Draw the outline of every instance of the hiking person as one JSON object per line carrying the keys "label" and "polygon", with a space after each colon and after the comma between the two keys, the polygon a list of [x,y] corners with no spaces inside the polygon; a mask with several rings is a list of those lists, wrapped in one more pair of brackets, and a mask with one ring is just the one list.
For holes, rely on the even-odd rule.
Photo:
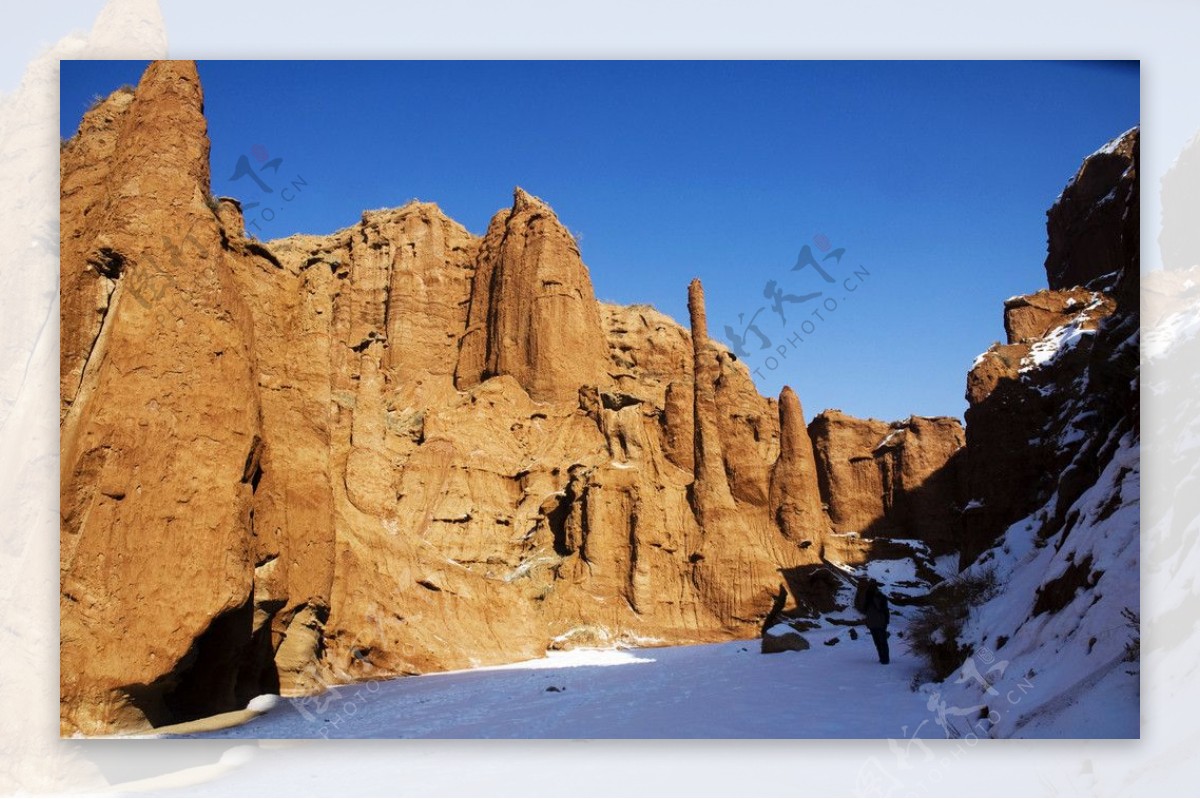
{"label": "hiking person", "polygon": [[855,608],[865,616],[865,623],[874,641],[881,665],[890,663],[887,628],[890,615],[888,601],[876,580],[868,578],[859,584],[855,600]]}

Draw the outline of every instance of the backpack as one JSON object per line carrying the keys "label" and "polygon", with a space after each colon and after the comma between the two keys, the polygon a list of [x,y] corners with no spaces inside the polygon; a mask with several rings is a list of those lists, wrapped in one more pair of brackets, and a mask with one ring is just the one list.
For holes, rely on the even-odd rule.
{"label": "backpack", "polygon": [[867,596],[868,592],[866,583],[860,583],[854,600],[854,606],[857,611],[861,613],[865,613],[867,608]]}

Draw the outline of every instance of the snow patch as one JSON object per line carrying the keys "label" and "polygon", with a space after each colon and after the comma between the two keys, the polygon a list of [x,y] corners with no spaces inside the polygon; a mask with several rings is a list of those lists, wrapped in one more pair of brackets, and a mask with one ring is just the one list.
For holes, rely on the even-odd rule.
{"label": "snow patch", "polygon": [[1115,153],[1122,140],[1135,130],[1136,126],[1126,131],[1117,137],[1111,140],[1090,155],[1088,159],[1101,155],[1110,155]]}
{"label": "snow patch", "polygon": [[1057,361],[1063,354],[1072,349],[1086,336],[1095,335],[1095,330],[1086,330],[1082,328],[1082,319],[1077,319],[1068,324],[1056,328],[1032,346],[1029,354],[1022,359],[1020,372],[1024,374],[1040,369]]}
{"label": "snow patch", "polygon": [[936,557],[933,562],[933,567],[936,574],[944,580],[954,577],[958,572],[958,567],[960,558],[958,553],[950,553]]}
{"label": "snow patch", "polygon": [[915,562],[911,559],[879,560],[871,560],[866,565],[867,574],[882,585],[889,586],[894,590],[906,584],[913,584],[923,588],[928,587],[918,581]]}
{"label": "snow patch", "polygon": [[873,452],[887,447],[899,439],[903,440],[905,436],[906,428],[898,428],[892,430],[886,437],[875,446]]}
{"label": "snow patch", "polygon": [[576,668],[586,666],[616,666],[640,663],[653,663],[656,659],[640,656],[629,649],[605,648],[578,648],[569,650],[548,652],[545,657],[516,663],[485,667],[476,671],[499,671],[517,669],[543,669]]}
{"label": "snow patch", "polygon": [[272,694],[264,694],[255,697],[247,704],[246,710],[258,713],[265,713],[276,707],[280,701],[280,696]]}

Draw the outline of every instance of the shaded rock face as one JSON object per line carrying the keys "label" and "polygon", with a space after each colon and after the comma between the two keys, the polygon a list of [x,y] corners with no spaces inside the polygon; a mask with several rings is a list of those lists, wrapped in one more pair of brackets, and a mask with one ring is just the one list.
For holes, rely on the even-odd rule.
{"label": "shaded rock face", "polygon": [[1140,129],[1134,128],[1111,142],[1086,159],[1047,214],[1048,252],[1045,264],[1049,289],[1064,289],[1080,286],[1107,275],[1113,278],[1136,256],[1139,244],[1138,229],[1129,225],[1128,211],[1136,207]]}
{"label": "shaded rock face", "polygon": [[945,552],[957,548],[962,497],[962,449],[965,439],[961,423],[952,417],[915,417],[899,422],[860,419],[829,409],[816,416],[808,428],[814,449],[819,491],[835,533],[856,532],[867,538],[891,537],[912,538],[928,543],[934,551]]}
{"label": "shaded rock face", "polygon": [[295,236],[264,245],[246,237],[237,201],[209,198],[208,145],[195,66],[184,61],[152,64],[134,93],[118,92],[89,113],[62,157],[62,731],[92,734],[171,723],[240,707],[258,693],[306,694],[335,683],[511,661],[581,644],[697,642],[757,634],[783,574],[817,563],[828,527],[820,510],[815,467],[798,400],[789,389],[778,402],[758,396],[746,368],[706,335],[701,286],[690,287],[691,331],[649,307],[599,305],[573,239],[546,204],[521,190],[478,238],[426,202],[362,215],[360,223],[328,236]]}
{"label": "shaded rock face", "polygon": [[[1082,356],[1102,322],[1111,314],[1116,304],[1102,292],[1079,290],[1070,292],[1045,291],[1006,302],[1006,328],[1010,330],[1009,344],[995,345],[978,358],[967,379],[967,463],[965,516],[968,535],[963,549],[969,558],[983,551],[978,547],[995,539],[1006,526],[1046,500],[1055,483],[1045,478],[1055,464],[1053,434],[1047,439],[1047,420],[1059,411],[1066,396],[1084,387],[1075,383],[1086,366]],[[1037,324],[1031,324],[1032,312],[1024,322],[1012,323],[1013,311],[1037,312]]]}
{"label": "shaded rock face", "polygon": [[902,531],[912,531],[910,537],[927,543],[934,552],[942,553],[958,549],[961,535],[959,520],[962,492],[962,459],[965,436],[961,422],[951,417],[914,417],[893,426],[893,431],[878,448],[876,459],[881,462],[884,479],[884,516]]}
{"label": "shaded rock face", "polygon": [[1010,524],[1043,506],[1049,509],[1041,527],[1045,538],[1063,534],[1073,523],[1066,511],[1104,470],[1121,436],[1138,425],[1139,250],[1138,129],[1133,129],[1088,158],[1048,214],[1050,249],[1046,263],[1050,289],[1007,300],[1003,309],[1007,343],[995,345],[977,359],[967,379],[966,446],[966,494],[962,563],[968,564],[989,547]]}

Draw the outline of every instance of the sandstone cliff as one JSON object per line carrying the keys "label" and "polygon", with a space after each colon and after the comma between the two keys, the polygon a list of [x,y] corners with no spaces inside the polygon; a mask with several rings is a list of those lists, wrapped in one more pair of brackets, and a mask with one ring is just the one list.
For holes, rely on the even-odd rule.
{"label": "sandstone cliff", "polygon": [[62,730],[90,734],[168,723],[231,709],[259,692],[308,693],[333,683],[516,660],[579,644],[625,641],[671,643],[755,634],[781,581],[805,588],[798,569],[816,564],[829,527],[820,506],[815,465],[798,400],[789,389],[778,403],[758,395],[746,369],[707,336],[701,286],[690,288],[691,330],[648,307],[597,304],[578,246],[546,203],[519,189],[480,239],[425,202],[374,213],[330,236],[296,236],[264,245],[246,236],[237,200],[211,197],[201,89],[194,64],[162,61],[151,66],[134,92],[118,92],[91,111],[62,157]]}
{"label": "sandstone cliff", "polygon": [[852,417],[837,410],[827,410],[816,416],[808,428],[815,452],[819,488],[834,530],[840,533],[852,531],[869,538],[896,537],[924,540],[938,554],[955,551],[959,545],[962,500],[964,431],[959,420],[948,417],[914,417],[894,423]]}
{"label": "sandstone cliff", "polygon": [[[220,224],[206,204],[208,150],[200,87],[193,64],[160,62],[150,66],[136,94],[119,93],[89,112],[80,135],[63,152],[62,247],[62,521],[61,632],[63,708],[70,727],[98,731],[146,718],[155,723],[208,705],[238,703],[237,673],[249,652],[255,560],[251,523],[256,472],[263,441],[251,318],[235,279],[241,257],[222,246]],[[208,643],[228,637],[229,646]]]}

